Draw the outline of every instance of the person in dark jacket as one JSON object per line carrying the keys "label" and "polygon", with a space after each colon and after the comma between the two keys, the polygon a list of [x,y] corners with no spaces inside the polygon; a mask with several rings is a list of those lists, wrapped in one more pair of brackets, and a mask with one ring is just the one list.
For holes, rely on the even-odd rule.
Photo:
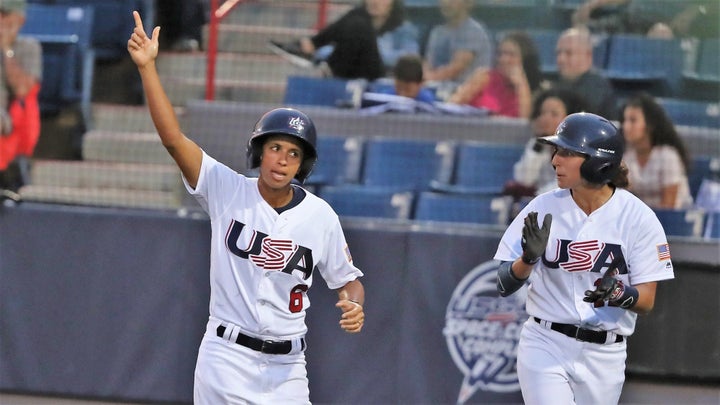
{"label": "person in dark jacket", "polygon": [[313,36],[304,38],[288,43],[282,43],[272,40],[269,45],[272,50],[295,64],[305,67],[312,67],[314,63],[313,56],[316,50],[327,45],[334,45],[333,51],[327,58],[326,62],[332,76],[345,79],[361,79],[374,80],[385,75],[385,67],[377,43],[377,37],[401,26],[404,20],[404,6],[402,0],[365,0],[362,5],[354,8]]}

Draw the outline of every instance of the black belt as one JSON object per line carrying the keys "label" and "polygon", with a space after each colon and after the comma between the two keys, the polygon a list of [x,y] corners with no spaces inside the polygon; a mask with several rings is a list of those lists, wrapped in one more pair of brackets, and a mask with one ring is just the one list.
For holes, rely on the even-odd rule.
{"label": "black belt", "polygon": [[[292,341],[280,341],[264,340],[256,338],[240,333],[238,333],[235,343],[266,354],[287,354],[291,352],[292,348]],[[225,326],[221,325],[217,327],[216,333],[218,337],[223,337],[226,330]],[[305,346],[304,338],[300,338],[301,346],[301,350],[304,350]]]}
{"label": "black belt", "polygon": [[[606,344],[608,331],[597,331],[578,327],[570,324],[554,323],[548,322],[551,330],[556,331],[570,337],[581,341],[600,344]],[[615,342],[616,343],[622,342],[624,338],[622,335],[616,335]],[[541,319],[534,317],[534,320],[538,323],[542,323]]]}

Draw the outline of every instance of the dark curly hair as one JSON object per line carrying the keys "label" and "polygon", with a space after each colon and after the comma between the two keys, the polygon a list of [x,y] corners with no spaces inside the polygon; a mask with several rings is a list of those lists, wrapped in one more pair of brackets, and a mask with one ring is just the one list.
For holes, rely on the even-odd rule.
{"label": "dark curly hair", "polygon": [[[674,146],[681,158],[687,173],[690,168],[690,158],[687,148],[666,111],[650,94],[642,92],[629,97],[623,105],[621,111],[622,113],[628,107],[635,107],[641,109],[646,123],[652,146],[665,145]],[[621,113],[621,124],[625,118]]]}

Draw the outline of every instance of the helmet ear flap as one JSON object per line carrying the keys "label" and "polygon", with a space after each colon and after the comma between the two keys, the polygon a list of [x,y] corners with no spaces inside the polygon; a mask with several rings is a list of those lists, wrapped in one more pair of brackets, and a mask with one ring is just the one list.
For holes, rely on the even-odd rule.
{"label": "helmet ear flap", "polygon": [[605,184],[610,182],[614,178],[617,173],[617,167],[612,162],[587,159],[581,166],[580,169],[581,176],[590,183],[601,184]]}

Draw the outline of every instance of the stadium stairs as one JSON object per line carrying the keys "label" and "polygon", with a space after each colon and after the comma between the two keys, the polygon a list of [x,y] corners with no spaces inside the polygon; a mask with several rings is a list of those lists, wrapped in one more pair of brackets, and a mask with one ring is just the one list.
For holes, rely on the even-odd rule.
{"label": "stadium stairs", "polygon": [[[97,66],[93,85],[92,128],[83,128],[82,140],[74,157],[67,144],[73,142],[72,136],[61,135],[79,126],[76,121],[63,114],[43,120],[44,131],[33,163],[30,183],[21,188],[20,194],[24,200],[50,203],[152,209],[178,210],[197,207],[184,190],[179,171],[161,144],[142,100],[126,103],[138,95],[138,86],[128,85],[137,71],[128,58],[116,63],[105,63]],[[312,34],[317,20],[317,2],[313,0],[260,0],[238,5],[219,24],[215,95],[215,100],[266,103],[282,103],[287,77],[293,75],[319,76],[319,71],[295,67],[269,51],[265,44],[271,39],[285,41]],[[187,52],[164,51],[156,63],[164,86],[181,122],[187,100],[205,98],[205,84],[207,55],[205,51]],[[350,0],[334,0],[329,3],[327,19],[331,21],[349,9],[354,3]],[[205,28],[203,49],[207,49],[208,27]]]}

